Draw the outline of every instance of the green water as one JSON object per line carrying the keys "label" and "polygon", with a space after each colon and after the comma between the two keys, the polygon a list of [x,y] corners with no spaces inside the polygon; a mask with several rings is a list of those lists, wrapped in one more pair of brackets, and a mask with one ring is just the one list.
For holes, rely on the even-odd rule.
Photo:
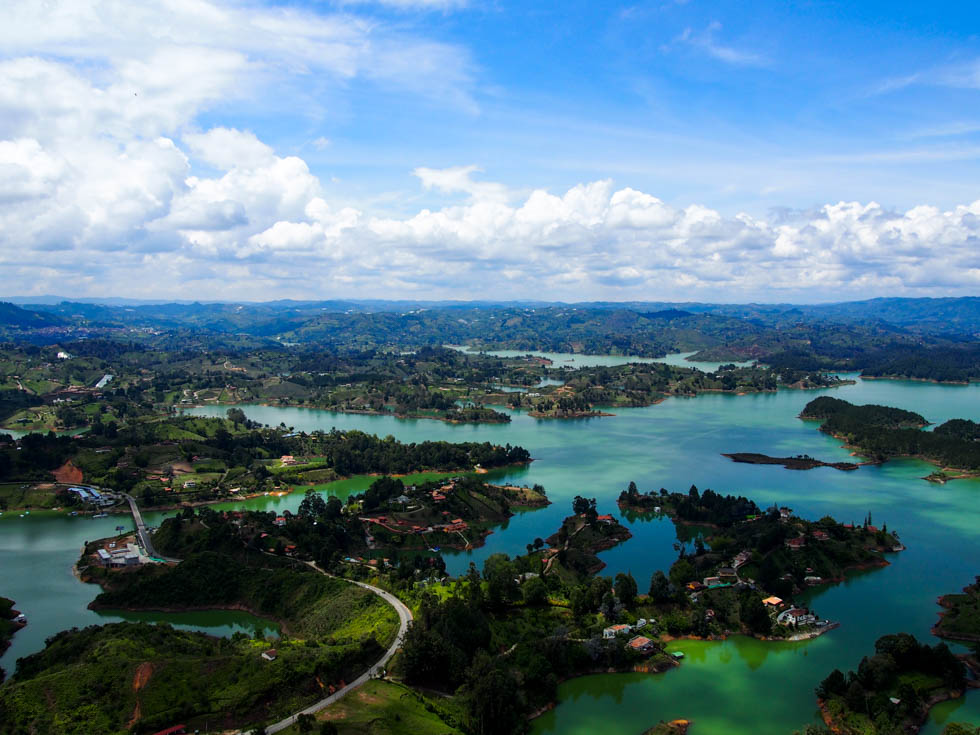
{"label": "green water", "polygon": [[[943,386],[911,381],[859,381],[854,385],[821,391],[789,391],[741,396],[709,394],[689,399],[674,398],[644,409],[616,409],[617,417],[562,421],[535,419],[513,410],[511,424],[456,425],[433,421],[334,413],[314,409],[241,406],[250,419],[274,425],[282,422],[301,430],[357,429],[402,440],[489,441],[525,445],[536,459],[530,466],[493,472],[492,480],[544,484],[555,505],[516,515],[490,536],[484,548],[445,556],[450,570],[457,573],[493,552],[522,553],[527,542],[554,532],[576,494],[598,497],[600,511],[617,513],[615,498],[631,479],[643,489],[685,489],[691,485],[750,496],[760,504],[785,503],[805,518],[831,515],[842,521],[861,520],[870,510],[875,521],[898,531],[909,550],[890,556],[891,567],[853,576],[844,584],[810,593],[819,614],[841,622],[841,627],[814,641],[793,644],[765,643],[738,637],[725,642],[679,642],[676,647],[688,654],[683,666],[665,675],[623,675],[588,677],[569,681],[560,688],[561,705],[534,722],[534,733],[592,733],[634,735],[659,720],[685,716],[695,720],[694,734],[788,733],[815,718],[814,686],[833,668],[852,669],[880,635],[904,630],[926,639],[937,614],[936,596],[959,589],[979,574],[980,481],[955,481],[941,487],[921,480],[933,467],[906,459],[845,473],[827,467],[804,472],[735,463],[721,456],[723,452],[754,451],[781,456],[804,453],[830,461],[849,457],[835,442],[795,416],[815,396],[826,393],[858,403],[881,403],[917,411],[934,423],[955,417],[980,419],[980,386]],[[32,621],[0,664],[12,666],[13,657],[39,648],[44,636],[22,639],[33,627],[47,635],[69,625],[93,622],[84,607],[95,592],[71,578],[69,568],[83,539],[109,534],[120,520],[26,519],[0,524],[0,594],[14,597]],[[630,570],[644,590],[653,570],[667,568],[674,558],[675,529],[669,521],[624,518],[634,535],[629,542],[602,554],[607,574]],[[935,710],[931,733],[940,732],[942,717],[980,723],[980,697],[975,695]],[[279,510],[298,506],[300,493],[282,498],[264,497],[248,502],[253,507]],[[325,490],[340,495],[362,489],[370,478],[357,478]],[[193,409],[199,415],[224,415],[224,406]]]}

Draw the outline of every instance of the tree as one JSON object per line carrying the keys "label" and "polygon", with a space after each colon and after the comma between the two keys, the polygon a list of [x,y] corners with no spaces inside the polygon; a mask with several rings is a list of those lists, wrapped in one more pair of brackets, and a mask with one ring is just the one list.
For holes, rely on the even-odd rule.
{"label": "tree", "polygon": [[672,565],[669,574],[670,581],[675,587],[680,588],[687,584],[690,581],[694,580],[696,576],[696,571],[694,567],[688,559],[684,558],[677,561]]}
{"label": "tree", "polygon": [[637,583],[630,573],[617,573],[614,586],[616,596],[625,608],[631,608],[635,602],[638,592]]}
{"label": "tree", "polygon": [[514,676],[491,658],[485,651],[479,651],[467,673],[467,681],[461,698],[463,702],[471,731],[477,735],[508,735],[522,730],[526,714],[523,694]]}
{"label": "tree", "polygon": [[311,733],[314,728],[315,719],[314,715],[307,713],[302,713],[297,716],[296,722],[300,733]]}
{"label": "tree", "polygon": [[588,499],[581,496],[575,496],[572,505],[573,512],[577,515],[587,515],[596,513],[596,499],[594,498]]}
{"label": "tree", "polygon": [[740,617],[743,623],[754,633],[762,635],[767,635],[771,632],[772,622],[768,612],[757,594],[749,592],[741,599],[740,606]]}
{"label": "tree", "polygon": [[546,583],[539,577],[533,577],[524,582],[521,588],[526,606],[534,606],[546,604],[548,600],[548,591]]}
{"label": "tree", "polygon": [[821,699],[825,700],[833,696],[841,696],[846,692],[847,684],[844,674],[838,669],[834,669],[820,684],[816,690],[817,697]]}
{"label": "tree", "polygon": [[659,603],[666,602],[670,597],[670,590],[669,581],[661,570],[658,570],[652,575],[649,590],[649,595],[652,601]]}
{"label": "tree", "polygon": [[325,721],[320,725],[319,735],[338,735],[338,731],[337,727],[334,723],[329,721]]}
{"label": "tree", "polygon": [[228,409],[226,413],[227,419],[237,426],[240,424],[245,424],[247,420],[247,417],[242,409],[233,407]]}

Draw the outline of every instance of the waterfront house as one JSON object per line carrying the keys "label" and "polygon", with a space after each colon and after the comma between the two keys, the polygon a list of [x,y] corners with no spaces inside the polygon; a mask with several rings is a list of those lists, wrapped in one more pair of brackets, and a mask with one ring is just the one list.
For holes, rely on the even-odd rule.
{"label": "waterfront house", "polygon": [[777,623],[784,625],[791,625],[795,626],[813,624],[816,620],[816,616],[810,613],[810,611],[802,608],[793,608],[784,611],[777,616]]}
{"label": "waterfront house", "polygon": [[606,514],[597,516],[597,521],[608,525],[613,523],[615,518],[610,514]]}
{"label": "waterfront house", "polygon": [[643,636],[635,636],[629,640],[627,645],[630,650],[642,653],[649,653],[656,649],[656,645],[652,640]]}

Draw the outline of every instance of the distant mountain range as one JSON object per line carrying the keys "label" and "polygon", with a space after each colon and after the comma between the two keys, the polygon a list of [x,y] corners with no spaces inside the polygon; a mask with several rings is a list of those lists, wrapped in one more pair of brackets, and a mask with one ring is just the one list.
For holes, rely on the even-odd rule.
{"label": "distant mountain range", "polygon": [[672,351],[715,350],[721,360],[726,355],[750,358],[820,344],[822,354],[835,354],[834,344],[868,347],[887,343],[922,344],[975,342],[980,336],[980,297],[942,298],[885,298],[830,304],[724,304],[657,302],[586,302],[575,304],[535,302],[446,302],[353,300],[242,302],[144,302],[122,299],[57,300],[47,296],[39,300],[0,303],[0,338],[19,341],[53,342],[129,330],[132,339],[134,330],[201,335],[236,336],[264,343],[332,344],[354,349],[467,342],[478,346],[652,355]]}

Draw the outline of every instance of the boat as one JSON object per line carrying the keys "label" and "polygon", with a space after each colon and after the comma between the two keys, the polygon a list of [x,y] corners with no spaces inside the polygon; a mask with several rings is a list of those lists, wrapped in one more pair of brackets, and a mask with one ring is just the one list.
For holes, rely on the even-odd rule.
{"label": "boat", "polygon": [[103,518],[108,517],[108,513],[101,513],[95,514],[91,517],[94,519]]}
{"label": "boat", "polygon": [[674,658],[679,660],[684,658],[685,654],[682,652],[678,651],[671,654]]}

